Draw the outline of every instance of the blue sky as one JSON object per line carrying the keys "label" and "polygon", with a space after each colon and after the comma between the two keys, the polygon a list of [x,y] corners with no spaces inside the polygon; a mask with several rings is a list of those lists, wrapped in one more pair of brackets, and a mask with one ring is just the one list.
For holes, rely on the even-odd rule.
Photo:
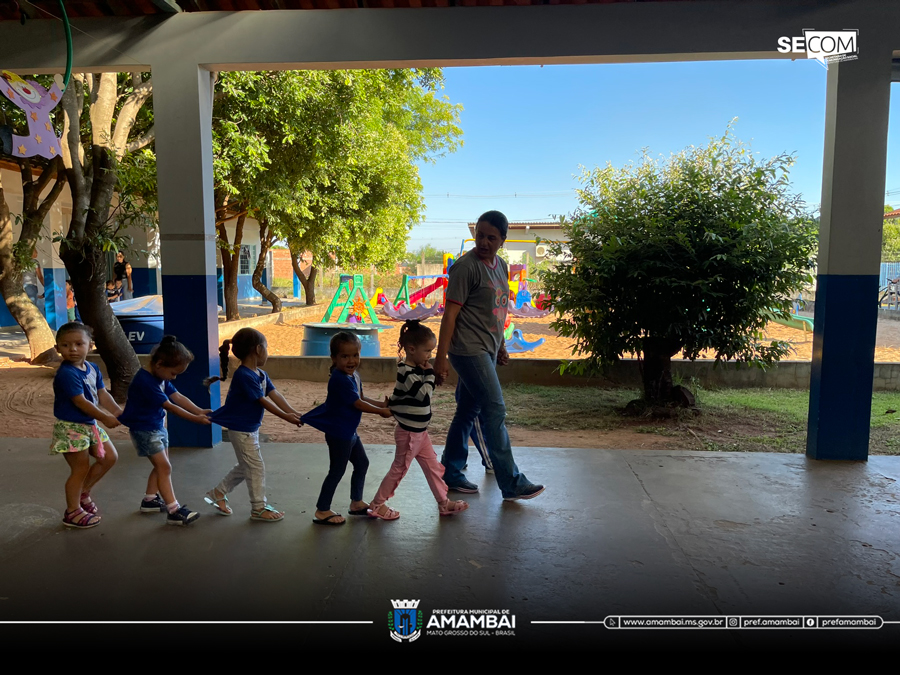
{"label": "blue sky", "polygon": [[[792,184],[810,205],[818,205],[821,195],[826,70],[813,60],[788,60],[557,66],[445,68],[445,95],[464,107],[461,117],[465,145],[456,153],[420,167],[427,209],[424,223],[412,229],[408,251],[427,243],[456,251],[467,232],[464,224],[488,209],[502,210],[511,221],[544,219],[573,211],[579,166],[623,165],[638,158],[642,146],[664,156],[690,145],[704,145],[710,136],[722,135],[730,119],[737,117],[734,134],[765,158],[784,152],[795,153],[797,162],[791,171]],[[885,201],[900,206],[900,110],[894,104],[891,116],[886,190],[898,190]],[[897,98],[897,85],[892,85],[892,102]]]}

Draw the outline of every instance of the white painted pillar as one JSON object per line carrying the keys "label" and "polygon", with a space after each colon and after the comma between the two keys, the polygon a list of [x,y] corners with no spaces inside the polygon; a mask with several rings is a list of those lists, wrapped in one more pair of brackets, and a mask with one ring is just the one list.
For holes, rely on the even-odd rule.
{"label": "white painted pillar", "polygon": [[866,460],[868,451],[877,321],[877,296],[881,253],[891,69],[891,51],[871,48],[856,60],[830,65],[827,77],[825,145],[817,287],[814,317],[815,322],[808,425],[807,456],[817,459]]}
{"label": "white painted pillar", "polygon": [[[218,382],[208,392],[201,382],[205,377],[219,374],[216,280],[211,119],[212,97],[211,73],[193,64],[178,62],[153,65],[153,100],[158,176],[160,234],[165,332],[174,335],[194,353],[195,360],[174,385],[200,408],[217,408],[221,402]],[[221,441],[221,429],[217,426],[196,425],[170,415],[168,420],[171,446],[210,447]]]}

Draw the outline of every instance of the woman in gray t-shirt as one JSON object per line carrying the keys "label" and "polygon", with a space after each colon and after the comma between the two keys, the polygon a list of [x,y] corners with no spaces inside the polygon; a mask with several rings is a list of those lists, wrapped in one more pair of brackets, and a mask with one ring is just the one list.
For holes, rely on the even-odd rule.
{"label": "woman in gray t-shirt", "polygon": [[507,237],[508,221],[500,211],[489,211],[479,217],[475,232],[475,248],[460,258],[450,267],[445,310],[441,325],[434,370],[439,382],[446,378],[451,363],[458,374],[457,409],[449,429],[442,459],[445,468],[444,479],[450,490],[467,493],[477,492],[478,486],[466,480],[462,471],[467,459],[467,441],[477,417],[480,421],[486,448],[490,456],[498,485],[505,500],[529,499],[541,493],[545,487],[530,483],[515,464],[505,423],[506,410],[496,369],[497,364],[504,365],[508,362],[503,333],[509,299],[508,268],[497,253]]}

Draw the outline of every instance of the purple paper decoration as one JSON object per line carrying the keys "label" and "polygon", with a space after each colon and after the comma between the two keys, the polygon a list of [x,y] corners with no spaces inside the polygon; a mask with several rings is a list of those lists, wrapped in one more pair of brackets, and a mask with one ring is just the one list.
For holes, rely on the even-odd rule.
{"label": "purple paper decoration", "polygon": [[61,153],[60,139],[55,135],[50,118],[50,113],[62,99],[62,93],[56,81],[49,91],[36,82],[24,80],[15,74],[5,70],[0,72],[0,93],[26,113],[29,131],[29,136],[13,135],[12,154],[16,157],[24,157],[41,156],[52,159]]}

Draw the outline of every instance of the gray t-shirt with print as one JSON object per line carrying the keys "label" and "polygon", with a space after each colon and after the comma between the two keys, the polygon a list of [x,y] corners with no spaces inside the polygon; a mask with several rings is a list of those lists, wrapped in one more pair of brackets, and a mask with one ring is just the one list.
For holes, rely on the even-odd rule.
{"label": "gray t-shirt with print", "polygon": [[494,266],[490,266],[479,258],[473,249],[453,263],[449,271],[449,279],[446,297],[448,303],[453,302],[462,306],[458,316],[448,352],[453,354],[465,356],[472,356],[487,352],[495,357],[503,341],[503,335],[509,297],[508,267],[500,257],[495,257]]}

